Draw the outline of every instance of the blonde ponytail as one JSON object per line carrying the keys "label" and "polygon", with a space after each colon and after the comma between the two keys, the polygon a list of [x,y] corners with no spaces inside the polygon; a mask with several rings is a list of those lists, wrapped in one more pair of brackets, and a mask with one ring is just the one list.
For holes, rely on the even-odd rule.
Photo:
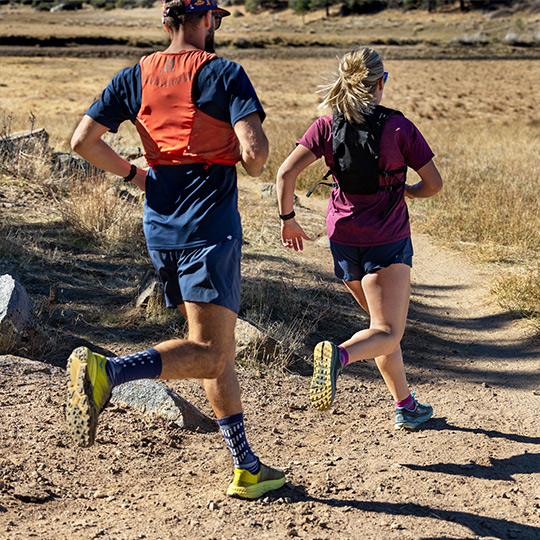
{"label": "blonde ponytail", "polygon": [[334,82],[327,86],[322,88],[321,92],[327,92],[319,108],[328,107],[335,111],[343,114],[348,122],[361,123],[364,117],[373,107],[373,95],[379,79],[383,77],[384,71],[383,63],[379,53],[368,47],[362,47],[346,54],[340,59],[339,71]]}

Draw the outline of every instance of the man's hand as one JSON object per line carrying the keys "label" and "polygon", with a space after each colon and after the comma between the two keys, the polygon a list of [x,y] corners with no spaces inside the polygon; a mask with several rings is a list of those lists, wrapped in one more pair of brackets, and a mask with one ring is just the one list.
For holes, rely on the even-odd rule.
{"label": "man's hand", "polygon": [[[72,149],[89,162],[97,167],[112,173],[120,177],[127,177],[130,171],[131,164],[120,156],[108,145],[101,138],[109,129],[85,114],[77,127],[72,137],[71,142]],[[144,191],[145,188],[146,170],[142,169],[137,169],[137,173],[132,182]]]}

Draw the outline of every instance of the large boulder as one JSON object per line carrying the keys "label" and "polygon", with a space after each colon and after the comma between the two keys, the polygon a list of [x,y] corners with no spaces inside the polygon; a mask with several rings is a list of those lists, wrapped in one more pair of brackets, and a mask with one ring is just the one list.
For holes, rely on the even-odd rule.
{"label": "large boulder", "polygon": [[23,348],[36,348],[43,340],[43,331],[34,310],[33,302],[22,285],[15,280],[9,274],[0,276],[0,354],[14,353]]}
{"label": "large boulder", "polygon": [[135,408],[146,414],[156,415],[184,429],[205,432],[217,431],[217,423],[197,409],[194,405],[157,381],[151,380],[138,380],[119,385],[113,389],[111,403]]}
{"label": "large boulder", "polygon": [[272,363],[273,359],[281,353],[281,345],[274,339],[263,332],[250,322],[239,318],[237,322],[235,331],[236,343],[236,360],[248,359],[264,363]]}

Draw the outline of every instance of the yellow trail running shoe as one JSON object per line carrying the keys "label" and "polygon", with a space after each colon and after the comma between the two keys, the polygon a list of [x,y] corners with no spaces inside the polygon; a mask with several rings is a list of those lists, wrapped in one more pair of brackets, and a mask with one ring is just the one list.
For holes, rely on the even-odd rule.
{"label": "yellow trail running shoe", "polygon": [[112,390],[112,385],[106,374],[105,367],[107,361],[104,356],[93,352],[85,347],[79,347],[72,352],[67,362],[67,395],[66,418],[69,430],[73,438],[78,445],[84,447],[91,446],[94,442],[98,418],[100,413],[109,401]]}
{"label": "yellow trail running shoe", "polygon": [[258,473],[254,475],[247,470],[239,469],[234,469],[234,478],[227,490],[227,495],[234,496],[246,499],[255,499],[260,497],[269,491],[278,489],[284,485],[286,480],[285,474],[282,470],[272,468],[260,463],[260,469]]}
{"label": "yellow trail running shoe", "polygon": [[331,406],[334,400],[336,389],[336,381],[342,370],[339,349],[335,344],[329,341],[324,341],[317,344],[314,350],[314,358],[313,375],[310,390],[310,400],[313,407],[320,411],[325,411]]}

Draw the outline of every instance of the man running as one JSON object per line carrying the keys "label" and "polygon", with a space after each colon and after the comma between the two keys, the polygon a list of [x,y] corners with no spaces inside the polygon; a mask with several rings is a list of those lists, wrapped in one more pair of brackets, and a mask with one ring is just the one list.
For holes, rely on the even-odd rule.
{"label": "man running", "polygon": [[[121,357],[107,358],[82,347],[74,350],[68,361],[68,399],[66,415],[70,431],[78,446],[93,445],[99,415],[108,402],[114,386],[128,381],[146,378],[176,379],[203,378],[204,387],[234,461],[234,478],[226,494],[253,499],[286,483],[283,471],[264,466],[252,451],[246,439],[239,383],[234,369],[235,349],[234,332],[239,306],[242,232],[237,203],[237,180],[235,164],[240,162],[250,176],[260,176],[268,154],[268,143],[261,124],[265,114],[247,75],[238,64],[214,55],[214,32],[229,13],[217,6],[217,0],[174,0],[163,4],[163,22],[170,35],[170,45],[166,50],[144,57],[136,66],[123,70],[113,78],[98,101],[89,108],[73,135],[72,148],[90,162],[137,185],[146,194],[143,225],[150,257],[163,282],[167,306],[179,308],[188,319],[188,339],[175,339],[163,342],[150,349]],[[101,137],[108,131],[115,132],[126,119],[134,123],[140,135],[150,169],[140,169],[121,158]]]}

